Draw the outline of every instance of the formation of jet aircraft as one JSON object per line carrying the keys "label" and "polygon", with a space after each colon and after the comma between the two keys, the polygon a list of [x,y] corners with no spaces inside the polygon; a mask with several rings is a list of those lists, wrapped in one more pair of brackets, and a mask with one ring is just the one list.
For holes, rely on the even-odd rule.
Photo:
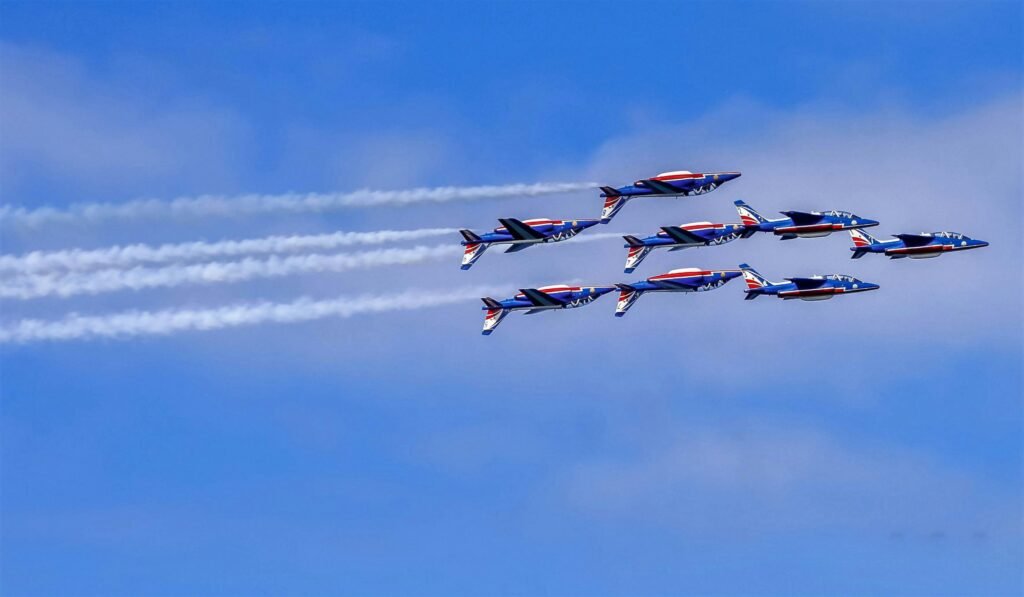
{"label": "formation of jet aircraft", "polygon": [[849,249],[854,252],[851,258],[858,259],[867,253],[881,253],[893,259],[907,258],[918,259],[937,257],[946,252],[981,248],[989,245],[986,241],[971,238],[956,232],[945,231],[915,234],[897,234],[893,240],[880,241],[861,230],[851,229],[850,233],[854,246]]}
{"label": "formation of jet aircraft", "polygon": [[[880,223],[845,211],[782,211],[783,218],[767,219],[741,200],[733,203],[740,217],[740,223],[695,222],[676,226],[664,226],[655,234],[645,237],[625,235],[627,254],[624,273],[633,273],[653,250],[663,248],[669,251],[726,244],[738,239],[748,239],[760,232],[769,233],[783,240],[823,237],[840,230],[848,231],[854,244],[852,258],[857,259],[868,253],[880,253],[895,259],[906,257],[917,259],[935,257],[947,252],[986,247],[987,242],[949,231],[914,234],[898,234],[890,240],[878,240],[863,230]],[[614,314],[621,318],[643,294],[650,292],[701,292],[715,289],[740,276],[746,280],[745,300],[751,300],[763,295],[787,300],[820,301],[836,296],[877,290],[879,285],[842,274],[833,274],[786,278],[781,282],[770,282],[744,262],[738,270],[676,269],[635,282],[589,286],[561,285],[522,289],[512,297],[501,301],[483,297],[485,316],[482,334],[490,335],[510,312],[519,311],[532,314],[584,306],[615,290],[620,291]],[[489,232],[479,234],[467,229],[460,230],[464,252],[460,269],[469,270],[491,244],[509,245],[505,253],[516,252],[537,244],[553,243],[567,240],[596,225],[609,223],[629,199],[637,197],[679,197],[709,193],[725,183],[741,176],[740,172],[695,173],[682,170],[664,173],[617,188],[606,186],[600,187],[604,203],[600,218],[564,220],[500,218],[500,226]]]}

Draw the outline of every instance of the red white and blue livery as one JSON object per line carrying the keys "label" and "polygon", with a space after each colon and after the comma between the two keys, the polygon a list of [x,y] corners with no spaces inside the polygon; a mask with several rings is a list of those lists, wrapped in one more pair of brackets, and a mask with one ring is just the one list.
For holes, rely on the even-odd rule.
{"label": "red white and blue livery", "polygon": [[520,289],[520,293],[511,298],[500,301],[487,297],[481,298],[484,303],[485,316],[482,333],[489,336],[505,317],[512,311],[525,311],[526,315],[561,309],[566,309],[584,306],[615,290],[615,286],[587,286],[556,285],[532,289]]}
{"label": "red white and blue livery", "polygon": [[933,232],[923,232],[919,234],[897,234],[893,239],[881,241],[860,230],[851,230],[850,233],[854,246],[849,249],[854,252],[851,258],[857,259],[868,253],[881,253],[893,259],[907,258],[920,259],[937,257],[948,252],[980,248],[988,246],[988,242],[971,238],[959,233],[947,231]]}
{"label": "red white and blue livery", "polygon": [[694,173],[684,170],[662,173],[650,178],[638,180],[631,185],[615,188],[608,186],[600,187],[605,201],[601,216],[602,223],[608,223],[624,205],[626,201],[634,197],[677,197],[703,194],[713,191],[726,182],[741,177],[741,172]]}
{"label": "red white and blue livery", "polygon": [[784,282],[770,282],[745,263],[739,265],[747,285],[745,300],[752,300],[762,295],[775,296],[783,300],[796,299],[810,301],[827,300],[835,296],[876,290],[880,287],[876,284],[862,281],[851,276],[839,274],[819,275],[804,277],[786,278]]}
{"label": "red white and blue livery", "polygon": [[693,247],[701,247],[725,244],[743,236],[746,230],[742,224],[734,223],[695,222],[678,226],[664,226],[656,235],[640,238],[629,235],[624,236],[628,251],[624,271],[626,273],[633,273],[645,257],[653,250],[659,248],[667,248],[671,252]]}
{"label": "red white and blue livery", "polygon": [[741,199],[734,202],[742,222],[750,235],[759,232],[771,233],[783,240],[799,238],[810,238],[826,236],[836,231],[866,228],[879,225],[878,221],[860,217],[850,212],[834,210],[821,212],[784,211],[785,218],[770,220],[762,216]]}
{"label": "red white and blue livery", "polygon": [[459,230],[464,239],[461,243],[465,248],[461,266],[461,270],[468,270],[482,255],[491,244],[510,244],[505,253],[517,252],[537,244],[558,242],[570,239],[586,229],[600,223],[597,219],[556,220],[542,218],[522,221],[512,218],[498,219],[501,225],[490,232],[479,235],[469,230]]}
{"label": "red white and blue livery", "polygon": [[667,273],[651,277],[645,280],[629,284],[615,284],[620,291],[615,313],[615,317],[622,317],[643,294],[650,292],[700,292],[713,290],[722,286],[732,279],[741,275],[740,270],[707,270],[699,268],[685,268],[673,270]]}

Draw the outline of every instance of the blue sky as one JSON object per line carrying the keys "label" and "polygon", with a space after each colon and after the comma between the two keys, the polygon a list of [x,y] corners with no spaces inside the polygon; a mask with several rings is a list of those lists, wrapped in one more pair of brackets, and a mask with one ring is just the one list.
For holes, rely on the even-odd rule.
{"label": "blue sky", "polygon": [[[736,284],[697,297],[651,296],[617,321],[610,298],[576,311],[523,318],[511,315],[493,337],[480,337],[481,312],[475,300],[433,309],[152,337],[1,346],[0,588],[7,594],[821,594],[1020,594],[1022,580],[1022,340],[1019,219],[1022,194],[1022,10],[1019,3],[633,3],[45,4],[4,2],[0,6],[0,195],[3,205],[36,206],[216,194],[304,192],[551,181],[622,183],[667,169],[742,170],[744,177],[700,199],[630,204],[607,230],[626,233],[697,220],[734,221],[737,197],[766,213],[787,209],[845,209],[882,221],[878,234],[951,229],[992,242],[988,249],[919,262],[848,258],[846,236],[779,243],[767,237],[647,258],[640,276],[685,266],[730,267],[747,260],[769,278],[840,271],[882,284],[881,292],[820,303],[744,302]],[[620,242],[593,242],[486,256],[468,273],[447,262],[246,282],[3,303],[2,322],[137,309],[203,308],[256,300],[282,301],[465,286],[624,281]],[[3,227],[3,253],[353,230],[447,226],[487,229],[497,217],[595,217],[601,204],[594,192],[551,196],[246,217],[149,219]]]}

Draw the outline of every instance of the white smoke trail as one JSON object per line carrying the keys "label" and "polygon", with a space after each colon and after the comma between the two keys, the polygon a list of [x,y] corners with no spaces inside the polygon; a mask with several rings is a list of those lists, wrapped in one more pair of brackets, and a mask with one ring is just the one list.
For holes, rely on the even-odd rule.
{"label": "white smoke trail", "polygon": [[442,187],[387,191],[361,190],[345,193],[292,193],[277,195],[262,195],[254,194],[238,196],[208,195],[178,198],[173,200],[141,199],[118,203],[77,203],[64,208],[44,207],[32,209],[7,205],[0,206],[0,224],[37,225],[52,222],[94,221],[148,217],[203,216],[233,216],[277,212],[319,212],[342,208],[387,205],[401,205],[424,202],[443,202],[487,198],[498,198],[518,196],[533,196],[584,190],[596,187],[595,183],[537,183],[462,187]]}
{"label": "white smoke trail", "polygon": [[368,295],[319,301],[304,297],[289,303],[264,302],[239,304],[217,308],[149,311],[131,311],[99,316],[85,316],[73,314],[58,320],[25,319],[8,326],[0,327],[0,344],[19,344],[42,341],[79,340],[98,338],[125,338],[148,335],[167,335],[184,331],[202,331],[270,323],[289,323],[309,321],[330,317],[345,318],[360,314],[402,310],[413,310],[450,304],[503,292],[508,288],[470,287],[461,289],[440,292],[422,291],[409,291],[392,295]]}
{"label": "white smoke trail", "polygon": [[274,256],[262,259],[248,258],[236,261],[167,266],[155,268],[139,267],[124,270],[114,269],[19,277],[4,281],[0,286],[0,298],[27,299],[49,296],[66,297],[83,294],[170,287],[189,284],[205,284],[238,282],[258,278],[278,277],[306,273],[338,272],[391,265],[410,264],[456,256],[464,251],[459,244],[430,246],[418,246],[406,249],[392,248],[361,252],[328,255],[315,254],[284,257]]}
{"label": "white smoke trail", "polygon": [[75,249],[45,252],[37,251],[21,255],[0,255],[0,272],[9,271],[21,274],[35,274],[57,269],[75,271],[102,268],[127,268],[143,263],[163,263],[175,261],[189,261],[265,253],[279,253],[334,249],[339,247],[363,244],[377,244],[420,239],[456,233],[456,228],[435,228],[412,230],[387,230],[367,232],[338,232],[318,235],[272,236],[263,238],[209,242],[202,241],[154,246],[145,244],[123,245],[91,250]]}
{"label": "white smoke trail", "polygon": [[[234,261],[202,263],[189,265],[179,264],[162,267],[135,267],[128,269],[105,269],[93,271],[43,274],[11,277],[0,282],[0,298],[25,300],[49,296],[65,298],[77,295],[171,287],[192,284],[234,283],[259,278],[270,278],[309,273],[339,272],[393,265],[406,265],[455,257],[463,252],[462,246],[454,243],[449,245],[417,246],[403,249],[395,248],[340,254],[314,254],[283,257],[273,255],[263,259],[250,258]],[[616,233],[598,233],[590,235],[580,235],[566,242],[577,243],[621,237]]]}

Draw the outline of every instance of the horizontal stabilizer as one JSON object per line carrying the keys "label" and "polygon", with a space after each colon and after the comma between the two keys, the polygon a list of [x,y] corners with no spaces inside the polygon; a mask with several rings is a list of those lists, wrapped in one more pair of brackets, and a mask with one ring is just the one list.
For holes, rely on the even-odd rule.
{"label": "horizontal stabilizer", "polygon": [[616,197],[622,194],[616,189],[612,187],[608,186],[601,186],[600,188],[604,196],[609,197]]}
{"label": "horizontal stabilizer", "polygon": [[865,254],[868,252],[867,249],[856,249],[851,256],[852,259],[860,259]]}
{"label": "horizontal stabilizer", "polygon": [[460,234],[464,237],[465,241],[469,243],[478,243],[482,241],[482,240],[478,235],[471,231],[467,229],[459,230]]}
{"label": "horizontal stabilizer", "polygon": [[641,240],[634,236],[629,235],[622,236],[629,246],[634,247],[641,247],[645,245]]}
{"label": "horizontal stabilizer", "polygon": [[481,299],[484,303],[489,309],[501,309],[502,307],[500,303],[496,300],[492,298],[488,297],[482,297]]}

